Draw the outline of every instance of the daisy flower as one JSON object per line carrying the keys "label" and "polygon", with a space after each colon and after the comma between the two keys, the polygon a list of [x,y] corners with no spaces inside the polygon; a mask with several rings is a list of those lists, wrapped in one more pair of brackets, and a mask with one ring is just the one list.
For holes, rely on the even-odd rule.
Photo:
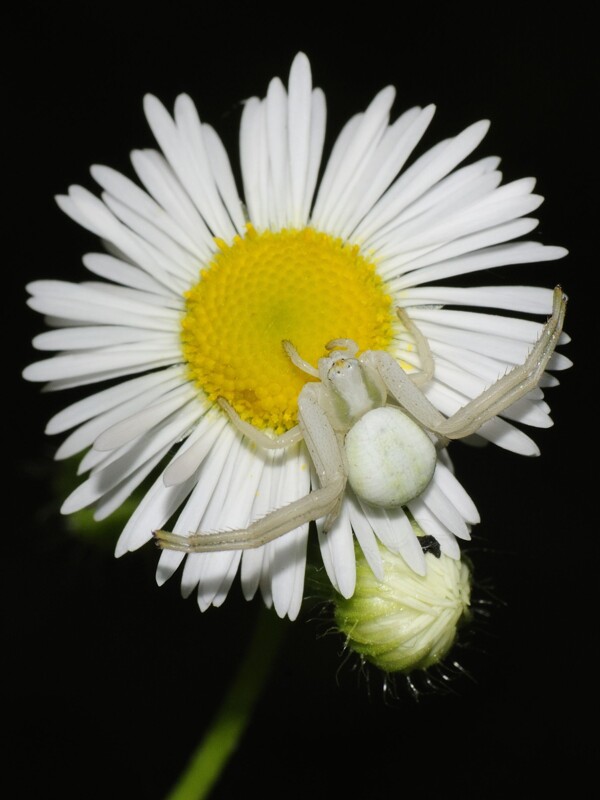
{"label": "daisy flower", "polygon": [[[116,555],[139,548],[169,522],[176,533],[237,529],[309,493],[316,480],[303,441],[278,450],[264,450],[242,434],[216,402],[223,396],[245,423],[277,435],[296,425],[298,394],[308,378],[285,354],[281,341],[290,340],[304,360],[315,366],[329,340],[346,337],[365,349],[388,351],[408,373],[421,367],[413,330],[396,311],[401,308],[427,339],[436,368],[425,394],[444,415],[450,415],[525,357],[541,331],[541,322],[482,312],[481,308],[547,315],[553,302],[550,289],[519,286],[455,288],[436,282],[493,267],[561,258],[566,250],[523,239],[538,223],[528,216],[543,202],[529,177],[502,186],[497,157],[484,157],[462,166],[483,139],[489,123],[481,120],[417,157],[413,155],[434,114],[434,107],[412,108],[390,123],[395,90],[387,86],[343,127],[319,179],[326,128],[324,92],[313,87],[308,59],[299,53],[292,65],[287,88],[275,77],[265,97],[246,100],[239,129],[243,202],[225,149],[213,127],[201,121],[189,96],[178,96],[172,117],[155,96],[145,97],[144,111],[160,149],[132,152],[132,164],[141,185],[103,165],[90,170],[103,191],[100,199],[78,185],[56,200],[64,212],[102,239],[106,252],[84,255],[83,264],[97,279],[78,284],[44,279],[29,284],[30,307],[45,315],[53,329],[34,338],[34,347],[59,353],[29,366],[24,376],[53,390],[108,383],[50,419],[48,434],[71,431],[56,453],[58,460],[85,451],[78,470],[89,475],[63,503],[64,514],[94,505],[96,520],[109,516],[149,476],[156,477],[120,536]],[[302,601],[308,524],[258,549],[187,555],[166,550],[161,553],[156,579],[163,584],[183,562],[182,591],[187,596],[196,588],[200,609],[222,604],[239,569],[244,596],[251,598],[258,588],[280,616],[296,617]],[[405,509],[374,510],[347,490],[335,527],[319,540],[329,580],[345,598],[353,594],[356,578],[354,534],[375,576],[384,575],[378,540],[423,574],[425,559]],[[407,506],[411,516],[450,558],[460,558],[456,537],[467,538],[479,515],[442,451],[429,488]],[[510,421],[542,427],[552,424],[539,388],[481,427],[478,436],[517,453],[537,454],[536,443]],[[570,362],[555,352],[548,368],[562,369]]]}

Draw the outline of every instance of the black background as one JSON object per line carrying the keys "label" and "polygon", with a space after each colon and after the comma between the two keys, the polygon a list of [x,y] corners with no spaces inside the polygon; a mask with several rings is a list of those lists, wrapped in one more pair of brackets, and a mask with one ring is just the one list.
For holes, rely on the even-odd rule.
{"label": "black background", "polygon": [[6,419],[3,590],[8,760],[2,776],[19,787],[4,796],[163,798],[207,726],[243,654],[259,604],[242,602],[237,580],[224,607],[201,615],[193,600],[182,601],[175,578],[159,591],[154,582],[155,552],[150,546],[116,561],[108,547],[70,534],[55,510],[53,452],[58,443],[42,435],[46,420],[69,400],[21,381],[22,367],[37,358],[29,340],[43,329],[42,318],[25,308],[25,282],[40,278],[85,279],[80,255],[94,248],[94,239],[61,214],[52,198],[75,182],[96,191],[87,167],[103,162],[131,175],[128,150],[154,145],[142,113],[142,95],[150,90],[170,106],[181,90],[192,94],[202,118],[217,127],[235,161],[241,98],[264,94],[272,76],[286,78],[293,55],[302,48],[311,58],[314,80],[328,96],[328,145],[345,120],[389,82],[397,86],[396,114],[414,104],[436,103],[439,109],[424,141],[429,146],[480,118],[492,119],[492,128],[476,155],[501,154],[506,181],[533,174],[545,199],[535,237],[571,250],[563,261],[499,270],[480,281],[564,286],[570,297],[567,328],[574,341],[563,350],[576,364],[548,394],[556,426],[532,433],[543,451],[540,459],[527,459],[492,447],[479,451],[457,444],[452,451],[460,478],[483,514],[472,547],[479,596],[492,587],[491,618],[457,656],[473,678],[457,677],[450,692],[426,694],[416,703],[401,683],[394,701],[373,674],[369,684],[344,660],[340,638],[322,635],[326,627],[311,610],[288,629],[285,644],[246,735],[213,796],[226,799],[254,789],[264,798],[342,794],[505,797],[529,787],[538,792],[565,779],[575,793],[590,764],[593,745],[584,728],[595,723],[597,652],[597,519],[588,498],[596,491],[597,329],[586,333],[585,322],[594,319],[592,281],[598,266],[590,241],[597,228],[597,101],[590,19],[516,13],[489,20],[459,11],[398,12],[398,20],[371,3],[357,15],[326,23],[319,8],[288,6],[273,14],[267,8],[225,5],[209,13],[198,4],[178,3],[155,12],[22,4],[5,26],[9,97],[5,124],[10,140],[4,152],[6,262],[11,288],[4,311],[10,323],[6,351],[14,358],[4,399],[16,403]]}

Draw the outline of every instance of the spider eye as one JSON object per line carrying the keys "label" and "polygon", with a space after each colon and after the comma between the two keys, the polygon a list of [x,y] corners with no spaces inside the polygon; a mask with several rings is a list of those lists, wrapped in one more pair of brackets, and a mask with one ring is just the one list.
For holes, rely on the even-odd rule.
{"label": "spider eye", "polygon": [[332,365],[329,371],[328,376],[331,380],[352,375],[358,365],[357,359],[349,358],[338,358]]}

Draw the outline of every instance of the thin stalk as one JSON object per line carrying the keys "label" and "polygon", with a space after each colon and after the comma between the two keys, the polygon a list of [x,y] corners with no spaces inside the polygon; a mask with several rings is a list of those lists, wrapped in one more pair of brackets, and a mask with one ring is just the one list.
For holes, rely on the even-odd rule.
{"label": "thin stalk", "polygon": [[204,800],[218,780],[239,742],[250,721],[253,710],[273,664],[284,631],[288,627],[271,611],[261,608],[254,633],[245,656],[225,698],[210,727],[166,800]]}

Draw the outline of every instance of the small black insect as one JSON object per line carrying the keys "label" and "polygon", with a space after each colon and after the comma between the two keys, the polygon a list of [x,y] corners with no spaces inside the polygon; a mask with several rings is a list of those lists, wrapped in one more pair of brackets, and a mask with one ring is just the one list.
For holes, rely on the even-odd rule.
{"label": "small black insect", "polygon": [[435,557],[439,559],[441,555],[441,550],[439,542],[431,535],[424,535],[419,537],[419,542],[424,553],[431,552]]}

